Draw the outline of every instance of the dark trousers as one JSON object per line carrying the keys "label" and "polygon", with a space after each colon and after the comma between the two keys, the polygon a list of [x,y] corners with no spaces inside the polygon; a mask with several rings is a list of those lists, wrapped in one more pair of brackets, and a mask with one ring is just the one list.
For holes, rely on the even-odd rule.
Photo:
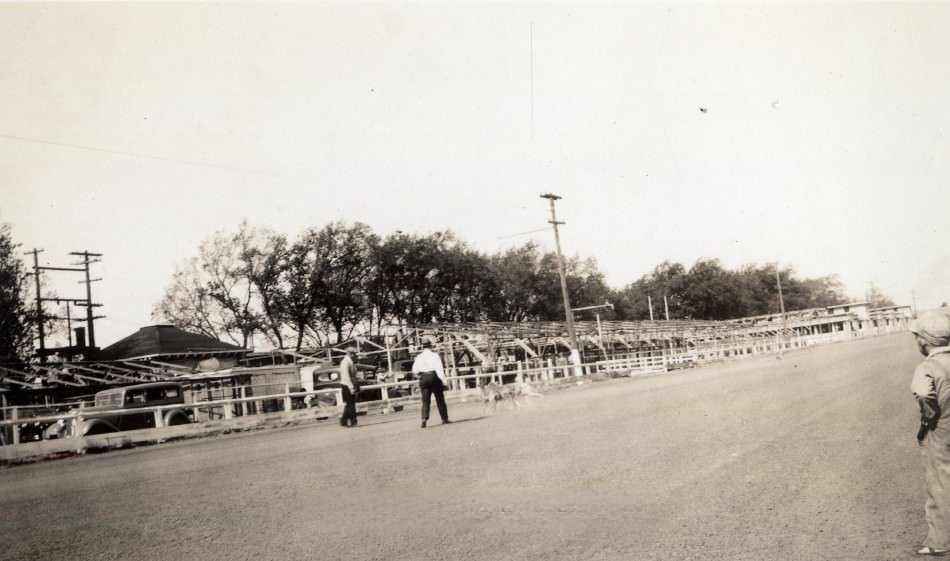
{"label": "dark trousers", "polygon": [[356,394],[351,391],[346,385],[341,386],[343,399],[345,404],[343,414],[340,420],[340,424],[343,426],[347,426],[348,424],[357,425],[356,400]]}
{"label": "dark trousers", "polygon": [[444,387],[440,379],[435,372],[426,372],[420,374],[419,383],[421,392],[422,404],[422,420],[428,420],[430,411],[430,402],[433,394],[435,397],[437,406],[440,416],[443,421],[448,421],[448,415],[444,395]]}

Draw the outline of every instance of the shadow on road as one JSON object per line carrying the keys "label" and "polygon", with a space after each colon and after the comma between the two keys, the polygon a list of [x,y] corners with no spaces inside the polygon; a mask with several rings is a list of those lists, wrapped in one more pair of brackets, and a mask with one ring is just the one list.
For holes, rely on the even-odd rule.
{"label": "shadow on road", "polygon": [[[453,425],[472,421],[476,421],[483,420],[489,417],[483,416],[478,417],[468,418],[456,420],[452,420],[449,424],[453,424]],[[438,427],[444,425],[444,423],[440,423],[436,424],[432,424],[427,427],[432,428]]]}

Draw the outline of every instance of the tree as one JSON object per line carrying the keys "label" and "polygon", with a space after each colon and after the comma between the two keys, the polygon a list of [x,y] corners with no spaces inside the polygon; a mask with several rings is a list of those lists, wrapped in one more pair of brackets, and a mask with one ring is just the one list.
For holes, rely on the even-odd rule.
{"label": "tree", "polygon": [[[686,268],[682,264],[665,261],[656,266],[654,270],[637,281],[626,286],[614,295],[617,317],[621,319],[644,320],[651,318],[649,306],[651,301],[654,309],[653,315],[654,319],[665,319],[665,306],[669,308],[671,320],[686,317],[690,314],[685,308],[684,290],[686,286],[687,276]],[[663,303],[666,296],[666,305]]]}
{"label": "tree", "polygon": [[374,309],[378,325],[384,320],[413,324],[424,324],[439,319],[446,310],[444,301],[450,297],[456,281],[448,255],[459,242],[451,232],[445,231],[422,236],[398,232],[387,237],[373,252],[373,269],[366,283],[369,302]]}
{"label": "tree", "polygon": [[345,328],[349,337],[356,325],[372,316],[366,292],[374,269],[373,258],[380,240],[367,224],[336,222],[319,229],[309,229],[289,248],[285,280],[286,289],[283,302],[284,315],[298,335],[297,348],[308,338],[319,344],[328,342],[330,333],[334,334],[337,342],[343,341]]}
{"label": "tree", "polygon": [[400,284],[400,293],[396,300],[401,303],[401,317],[411,324],[425,324],[439,320],[444,299],[450,297],[453,277],[445,255],[459,242],[452,231],[442,231],[414,238],[409,252],[404,256],[405,272]]}
{"label": "tree", "polygon": [[152,313],[153,318],[160,321],[165,321],[188,331],[197,332],[216,339],[222,339],[225,321],[221,318],[219,307],[214,299],[210,297],[209,290],[203,281],[204,277],[200,260],[196,257],[192,257],[178,265],[161,299],[155,306]]}
{"label": "tree", "polygon": [[336,222],[323,228],[316,237],[317,266],[324,269],[318,277],[322,283],[317,287],[320,298],[319,304],[324,317],[332,327],[335,332],[337,343],[342,342],[344,328],[349,327],[351,335],[354,326],[369,317],[364,290],[365,284],[370,280],[373,267],[372,258],[375,248],[379,243],[379,239],[368,225],[361,223],[348,224],[344,222]]}
{"label": "tree", "polygon": [[233,235],[220,230],[201,244],[198,257],[189,259],[179,265],[165,294],[153,311],[153,317],[168,321],[181,328],[195,331],[219,339],[225,338],[242,347],[249,347],[254,333],[266,325],[265,316],[261,311],[253,283],[248,275],[255,268],[244,260],[258,255],[252,240],[257,236],[245,221]]}
{"label": "tree", "polygon": [[[606,284],[604,276],[597,264],[596,259],[592,258],[581,259],[578,255],[565,260],[566,280],[570,301],[573,308],[604,304],[609,298],[611,294],[610,288]],[[613,313],[609,310],[602,309],[599,312],[602,317],[613,318]],[[563,296],[559,300],[560,304],[559,316],[563,316]],[[556,268],[556,254],[550,254],[555,261]],[[559,288],[556,294],[560,295]]]}
{"label": "tree", "polygon": [[684,308],[685,317],[693,319],[720,320],[738,317],[742,315],[738,304],[739,300],[739,290],[733,274],[726,270],[717,259],[699,259],[690,269],[687,273],[683,290]]}
{"label": "tree", "polygon": [[284,303],[283,292],[288,253],[286,237],[265,229],[251,228],[244,222],[236,239],[240,245],[239,257],[243,268],[241,272],[248,280],[257,298],[260,311],[258,315],[259,327],[270,342],[280,348],[284,346]]}
{"label": "tree", "polygon": [[780,270],[776,262],[763,265],[747,264],[734,271],[725,270],[718,261],[701,259],[688,271],[678,263],[663,262],[650,273],[614,293],[618,317],[625,319],[648,319],[647,295],[653,298],[655,318],[663,318],[663,294],[667,296],[671,319],[687,318],[704,319],[725,319],[778,313],[780,309],[776,271],[781,279],[785,309],[789,311],[827,306],[848,301],[838,277],[829,276],[812,279],[799,279],[791,266]]}
{"label": "tree", "polygon": [[10,225],[0,223],[0,362],[21,362],[27,360],[32,350],[33,332],[31,322],[33,315],[32,309],[24,300],[27,288],[27,274],[17,252],[19,244],[13,242]]}
{"label": "tree", "polygon": [[296,334],[296,349],[299,351],[305,341],[312,336],[316,337],[318,343],[323,343],[318,332],[313,331],[313,327],[317,322],[319,317],[322,288],[324,281],[321,275],[325,272],[320,265],[317,251],[319,231],[312,228],[305,231],[290,247],[287,254],[287,263],[284,274],[286,288],[281,297],[281,306],[285,320]]}
{"label": "tree", "polygon": [[544,286],[545,280],[541,270],[541,253],[536,243],[529,242],[519,247],[513,247],[490,257],[487,264],[497,287],[497,292],[489,311],[490,317],[495,320],[516,322],[537,319],[540,308],[548,307],[540,302],[548,297],[549,290]]}
{"label": "tree", "polygon": [[[739,299],[736,317],[752,316],[779,313],[781,306],[778,291],[778,285],[776,274],[779,266],[775,263],[769,263],[762,266],[755,264],[748,264],[741,267],[736,272],[736,280],[739,291]],[[794,300],[792,296],[794,292],[791,282],[792,270],[778,272],[782,277],[783,294],[787,309],[791,309]]]}
{"label": "tree", "polygon": [[867,298],[871,308],[876,308],[894,306],[895,302],[887,296],[875,286],[872,284],[868,293]]}
{"label": "tree", "polygon": [[438,255],[438,272],[429,279],[435,286],[434,294],[439,304],[434,317],[441,322],[474,322],[489,319],[492,307],[498,291],[498,285],[489,265],[489,259],[484,255],[468,247],[462,243],[456,243],[443,248]]}
{"label": "tree", "polygon": [[[512,248],[485,260],[489,271],[492,289],[496,293],[491,303],[485,303],[490,318],[499,321],[534,321],[538,320],[559,321],[565,318],[556,252],[542,253],[535,242],[529,242],[521,246]],[[606,284],[595,260],[591,258],[585,259],[576,256],[564,259],[565,275],[569,297],[574,308],[603,303],[611,297],[613,293]]]}
{"label": "tree", "polygon": [[411,237],[401,232],[397,232],[388,236],[373,248],[371,257],[373,265],[372,272],[366,282],[366,297],[372,311],[371,318],[376,329],[379,335],[384,322],[402,320],[401,312],[403,305],[399,298],[403,288],[402,283],[404,276],[404,263],[412,245]]}

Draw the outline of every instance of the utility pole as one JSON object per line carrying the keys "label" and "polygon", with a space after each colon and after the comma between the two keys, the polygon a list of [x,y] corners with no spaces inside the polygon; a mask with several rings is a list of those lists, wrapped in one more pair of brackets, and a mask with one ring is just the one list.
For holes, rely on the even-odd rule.
{"label": "utility pole", "polygon": [[567,287],[566,277],[560,243],[558,225],[564,223],[556,220],[555,201],[562,198],[558,195],[547,193],[539,196],[548,199],[550,204],[551,219],[549,222],[553,226],[555,238],[558,269],[562,292],[565,315],[567,323],[568,331],[573,347],[572,351],[579,352],[579,346],[574,325],[573,317]]}
{"label": "utility pole", "polygon": [[38,261],[38,254],[44,250],[34,248],[31,252],[27,252],[26,255],[32,253],[34,262],[34,272],[36,293],[37,309],[37,327],[39,340],[40,358],[41,363],[45,363],[45,332],[41,291],[40,269]]}
{"label": "utility pole", "polygon": [[776,279],[778,288],[778,292],[780,303],[780,308],[782,316],[784,322],[786,313],[785,311],[784,302],[781,283],[780,278],[780,274],[778,269],[776,269]]}
{"label": "utility pole", "polygon": [[649,309],[650,321],[653,321],[654,319],[652,305],[652,299],[650,295],[648,293],[648,305]]}
{"label": "utility pole", "polygon": [[73,346],[72,333],[71,317],[70,306],[70,301],[66,300],[66,314],[67,330],[68,346],[71,347]]}
{"label": "utility pole", "polygon": [[668,301],[667,296],[664,292],[664,300],[665,318],[668,322],[670,320],[669,316]]}
{"label": "utility pole", "polygon": [[778,267],[776,267],[776,279],[778,288],[778,292],[780,304],[780,308],[782,316],[783,328],[783,336],[787,336],[787,321],[782,290],[780,277],[780,273]]}
{"label": "utility pole", "polygon": [[[66,312],[67,330],[69,342],[67,349],[73,348],[72,339],[70,304],[87,307],[87,320],[90,343],[89,347],[94,347],[93,319],[100,319],[105,316],[92,316],[91,308],[101,306],[101,304],[92,304],[90,284],[101,279],[90,279],[89,264],[99,260],[90,260],[90,257],[98,257],[102,255],[86,252],[71,254],[84,256],[83,268],[76,268],[40,266],[38,260],[38,254],[43,250],[35,249],[26,254],[33,254],[37,309],[37,328],[39,340],[39,348],[36,354],[40,359],[41,363],[46,363],[46,355],[63,349],[46,350],[45,320],[60,320],[65,319],[54,315],[46,315],[43,306],[43,302],[50,301],[59,304],[65,302],[67,307]],[[86,280],[79,282],[87,284],[86,299],[64,298],[54,297],[48,298],[42,297],[41,271],[52,271],[81,272],[85,273]]]}
{"label": "utility pole", "polygon": [[80,284],[86,284],[86,303],[76,305],[85,305],[87,309],[88,345],[91,348],[95,348],[94,319],[100,319],[105,316],[93,316],[93,307],[98,307],[102,304],[93,304],[91,294],[91,283],[101,281],[101,278],[95,279],[90,278],[89,264],[101,261],[100,259],[89,259],[93,257],[98,258],[103,256],[101,254],[84,251],[82,252],[71,252],[70,255],[83,256],[83,261],[77,264],[84,265],[85,281],[79,281]]}
{"label": "utility pole", "polygon": [[876,307],[876,300],[879,301],[877,297],[877,292],[874,281],[868,281],[868,294],[867,299],[870,310]]}

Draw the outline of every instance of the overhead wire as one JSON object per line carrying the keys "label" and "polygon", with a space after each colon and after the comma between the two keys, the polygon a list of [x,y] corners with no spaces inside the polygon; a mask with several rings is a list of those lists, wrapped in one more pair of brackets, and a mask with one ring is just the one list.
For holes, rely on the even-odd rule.
{"label": "overhead wire", "polygon": [[[250,174],[284,178],[302,181],[317,181],[314,177],[295,175],[277,171],[263,170],[223,164],[219,164],[198,160],[161,156],[139,152],[122,150],[44,139],[34,138],[8,134],[0,132],[0,139],[82,150],[100,153],[152,160]],[[454,195],[444,194],[439,198],[459,201],[468,204],[475,204],[495,209],[503,208],[521,211],[543,212],[545,209],[522,205],[502,204]]]}

